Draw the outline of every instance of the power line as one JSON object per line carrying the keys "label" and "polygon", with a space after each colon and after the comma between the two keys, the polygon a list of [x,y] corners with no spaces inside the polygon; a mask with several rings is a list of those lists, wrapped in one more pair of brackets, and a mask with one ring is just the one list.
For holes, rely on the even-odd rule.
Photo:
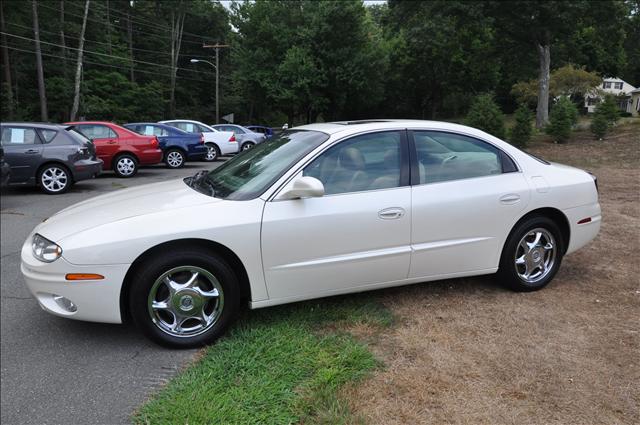
{"label": "power line", "polygon": [[[152,53],[158,55],[163,55],[170,56],[170,53],[138,48],[133,48],[132,46],[131,50]],[[178,56],[188,57],[205,58],[209,58],[210,56],[203,55],[181,54]],[[28,27],[10,22],[6,22],[6,24],[14,26],[20,28],[28,30],[32,30],[32,27]],[[85,38],[85,42],[98,44],[105,45],[109,45],[109,43],[94,40],[90,40]],[[39,33],[40,32],[55,35],[59,37],[60,33],[53,32],[40,29]],[[80,40],[80,38],[65,34],[65,39],[69,38],[75,40]],[[63,46],[66,48],[68,46]]]}
{"label": "power line", "polygon": [[[89,64],[93,65],[106,67],[120,69],[121,71],[122,67],[121,66],[106,64],[102,63],[83,60],[82,64]],[[42,54],[43,56],[59,58],[68,61],[75,61],[75,58],[68,58],[64,56],[47,53],[43,52]],[[29,53],[36,53],[32,50],[23,49],[7,45],[2,45],[11,50]],[[168,75],[159,73],[136,69],[136,73],[142,73],[155,75],[164,77],[168,79]],[[185,80],[195,81],[205,83],[209,82],[207,80],[195,79],[181,76],[177,76],[177,78]]]}
{"label": "power line", "polygon": [[[168,68],[172,69],[173,67],[170,65],[161,64],[139,60],[97,52],[92,51],[84,49],[85,53],[127,61],[160,67]],[[5,32],[0,32],[0,33],[8,36],[25,40],[35,42],[35,39]],[[59,47],[64,47],[67,49],[78,51],[80,49],[72,47],[68,47],[55,43],[40,41],[40,43],[54,46]],[[184,70],[197,73],[206,75],[207,73],[189,69],[175,67],[179,70]]]}

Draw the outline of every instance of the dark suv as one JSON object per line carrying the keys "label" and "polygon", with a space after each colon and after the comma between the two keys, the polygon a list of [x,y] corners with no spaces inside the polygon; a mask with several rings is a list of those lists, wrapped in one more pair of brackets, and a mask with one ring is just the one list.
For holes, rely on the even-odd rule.
{"label": "dark suv", "polygon": [[10,178],[9,183],[16,183],[37,184],[46,194],[58,194],[66,192],[74,182],[95,177],[101,172],[103,161],[97,158],[94,144],[71,126],[41,123],[20,123],[7,122],[0,123],[1,133],[1,143],[5,156],[4,160],[10,165]]}

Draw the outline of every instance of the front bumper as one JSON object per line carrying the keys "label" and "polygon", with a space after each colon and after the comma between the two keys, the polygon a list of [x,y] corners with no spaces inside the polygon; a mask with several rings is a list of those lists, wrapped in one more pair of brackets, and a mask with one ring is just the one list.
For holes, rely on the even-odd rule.
{"label": "front bumper", "polygon": [[[108,323],[122,323],[120,308],[120,294],[125,275],[130,265],[126,264],[106,265],[76,265],[68,262],[64,256],[51,263],[45,263],[38,260],[32,255],[31,242],[31,234],[23,246],[21,254],[21,270],[27,287],[43,309],[48,312],[57,316],[79,320]],[[69,281],[64,277],[69,273],[95,273],[104,276],[103,280]],[[62,304],[56,301],[56,297],[64,297],[73,303],[75,310],[71,311]]]}

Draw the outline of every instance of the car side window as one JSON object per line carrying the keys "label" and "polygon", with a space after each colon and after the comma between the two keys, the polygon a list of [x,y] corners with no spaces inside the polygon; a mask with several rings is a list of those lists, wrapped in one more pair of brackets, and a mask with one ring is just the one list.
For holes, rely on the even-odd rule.
{"label": "car side window", "polygon": [[40,134],[45,143],[49,143],[54,139],[57,134],[57,130],[45,129],[40,129]]}
{"label": "car side window", "polygon": [[233,130],[230,131],[234,131],[237,134],[245,134],[246,132],[242,129],[238,127],[229,127]]}
{"label": "car side window", "polygon": [[2,128],[1,142],[2,146],[15,146],[39,144],[40,142],[35,130],[30,128],[10,127],[7,126]]}
{"label": "car side window", "polygon": [[145,135],[154,136],[167,136],[169,132],[165,129],[160,127],[149,125],[144,125],[141,134]]}
{"label": "car side window", "polygon": [[401,175],[401,134],[398,130],[360,135],[343,141],[325,151],[304,169],[303,175],[314,177],[323,183],[326,195],[399,187]]}
{"label": "car side window", "polygon": [[80,125],[78,127],[82,133],[89,138],[92,139],[117,138],[117,134],[112,130],[108,127],[103,125]]}
{"label": "car side window", "polygon": [[431,183],[494,175],[503,173],[503,154],[510,162],[510,159],[497,148],[490,144],[474,138],[459,134],[433,131],[413,131],[413,135],[417,157],[419,176],[419,184]]}
{"label": "car side window", "polygon": [[194,129],[192,132],[196,133],[199,132],[210,132],[210,130],[208,128],[201,125],[194,125]]}

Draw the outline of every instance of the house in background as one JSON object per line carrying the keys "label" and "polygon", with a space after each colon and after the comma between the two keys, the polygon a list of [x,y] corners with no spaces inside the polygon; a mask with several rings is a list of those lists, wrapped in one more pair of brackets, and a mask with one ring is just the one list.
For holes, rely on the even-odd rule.
{"label": "house in background", "polygon": [[617,97],[619,109],[623,112],[633,113],[633,110],[636,105],[632,103],[632,94],[637,88],[621,79],[617,78],[605,78],[597,93],[592,93],[585,96],[585,101],[584,105],[588,113],[593,113],[597,104],[601,102],[603,94],[611,94]]}
{"label": "house in background", "polygon": [[633,116],[640,116],[640,88],[636,89],[631,92],[631,112]]}

